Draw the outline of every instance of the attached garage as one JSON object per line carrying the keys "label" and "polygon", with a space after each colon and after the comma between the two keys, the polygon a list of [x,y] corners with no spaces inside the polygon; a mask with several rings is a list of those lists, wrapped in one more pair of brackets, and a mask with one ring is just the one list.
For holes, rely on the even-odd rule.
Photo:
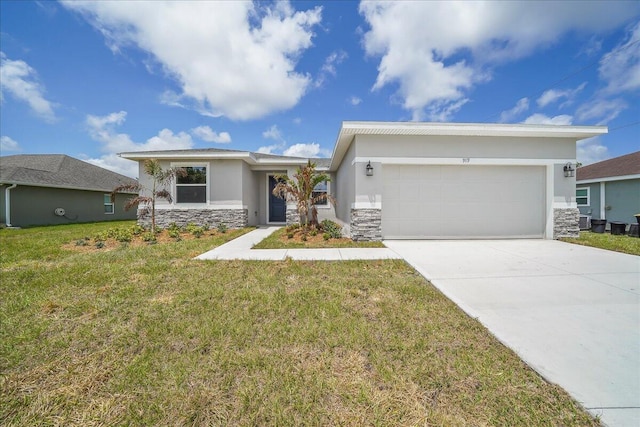
{"label": "attached garage", "polygon": [[384,177],[382,199],[382,238],[389,239],[509,238],[543,238],[545,230],[545,168],[541,166],[515,166],[383,165]]}

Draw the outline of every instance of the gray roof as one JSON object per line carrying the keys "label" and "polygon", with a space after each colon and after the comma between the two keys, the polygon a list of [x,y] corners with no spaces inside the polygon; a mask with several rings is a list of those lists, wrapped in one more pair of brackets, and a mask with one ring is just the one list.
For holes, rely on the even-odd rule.
{"label": "gray roof", "polygon": [[80,160],[61,154],[36,154],[32,155],[16,155],[0,157],[0,183],[62,188],[110,192],[116,187],[125,184],[136,184],[136,180]]}

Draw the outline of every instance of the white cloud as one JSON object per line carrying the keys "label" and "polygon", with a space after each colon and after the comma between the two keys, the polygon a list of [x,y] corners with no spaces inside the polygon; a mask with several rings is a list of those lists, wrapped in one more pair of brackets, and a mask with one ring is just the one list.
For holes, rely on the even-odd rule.
{"label": "white cloud", "polygon": [[623,111],[628,107],[627,103],[622,99],[614,99],[594,98],[579,107],[576,112],[576,118],[583,123],[591,123],[595,121],[597,125],[603,125],[608,123],[618,116]]}
{"label": "white cloud", "polygon": [[227,132],[222,132],[218,133],[213,131],[209,126],[201,126],[191,129],[191,133],[197,137],[207,142],[222,143],[222,144],[231,142],[231,135]]}
{"label": "white cloud", "polygon": [[262,134],[263,138],[273,140],[278,142],[271,145],[258,147],[257,153],[270,154],[276,154],[276,151],[280,151],[286,147],[286,142],[283,137],[278,127],[274,123],[269,129],[265,130]]}
{"label": "white cloud", "polygon": [[10,93],[17,100],[27,103],[33,112],[38,116],[47,122],[51,123],[56,120],[55,114],[53,108],[53,104],[44,98],[44,89],[37,79],[37,72],[25,62],[21,60],[14,60],[8,59],[4,53],[0,52],[0,102],[4,101],[4,96],[5,92]]}
{"label": "white cloud", "polygon": [[79,13],[101,32],[114,52],[133,45],[151,54],[180,88],[180,93],[168,91],[162,97],[165,103],[194,109],[203,114],[241,120],[253,119],[294,107],[307,90],[311,82],[311,77],[295,70],[300,54],[312,46],[313,29],[321,22],[322,7],[295,12],[288,2],[277,2],[270,4],[234,1],[224,2],[88,2],[63,1],[66,7]]}
{"label": "white cloud", "polygon": [[327,154],[326,150],[321,149],[319,143],[310,143],[306,144],[302,143],[297,143],[287,148],[283,153],[284,156],[301,157],[305,158],[326,157],[331,154]]}
{"label": "white cloud", "polygon": [[561,125],[572,125],[573,117],[569,115],[560,115],[552,117],[549,117],[543,114],[537,113],[528,117],[523,123],[528,124],[538,124]]}
{"label": "white cloud", "polygon": [[529,106],[529,99],[525,97],[519,100],[514,107],[501,113],[499,121],[502,123],[510,122],[516,117],[522,113],[528,110]]}
{"label": "white cloud", "polygon": [[14,140],[8,136],[1,136],[0,139],[0,152],[15,151],[20,151],[21,149],[17,141]]}
{"label": "white cloud", "polygon": [[278,125],[272,125],[269,129],[265,130],[262,134],[263,138],[276,140],[277,141],[284,141],[284,140],[280,131],[277,126]]}
{"label": "white cloud", "polygon": [[609,95],[636,91],[640,89],[640,20],[629,32],[627,40],[614,48],[609,54],[605,55],[601,61],[599,69],[600,78],[608,84],[603,92]]}
{"label": "white cloud", "polygon": [[607,147],[601,144],[599,137],[594,137],[583,140],[577,141],[577,161],[585,165],[598,162],[610,158]]}
{"label": "white cloud", "polygon": [[349,103],[354,106],[361,104],[362,100],[362,99],[356,96],[351,96],[349,99]]}
{"label": "white cloud", "polygon": [[564,89],[566,90],[551,89],[544,92],[537,100],[537,105],[541,108],[543,108],[550,104],[558,101],[562,99],[567,100],[560,105],[561,108],[572,103],[575,97],[586,87],[587,83],[584,82],[575,89]]}
{"label": "white cloud", "polygon": [[328,76],[337,76],[336,66],[344,61],[348,56],[346,52],[342,50],[337,51],[333,52],[326,58],[324,63],[314,84],[315,87],[321,87],[325,82]]}
{"label": "white cloud", "polygon": [[362,1],[359,8],[370,28],[364,35],[363,42],[367,55],[381,58],[378,68],[378,76],[372,90],[377,90],[389,85],[397,85],[397,95],[404,108],[412,112],[414,119],[426,116],[433,120],[449,116],[460,108],[468,93],[475,85],[490,79],[491,67],[529,55],[536,49],[548,46],[569,31],[576,30],[595,34],[616,27],[640,11],[640,4],[632,2],[580,2],[580,13],[576,13],[576,4],[571,2],[406,2]]}
{"label": "white cloud", "polygon": [[116,133],[116,128],[125,122],[127,113],[125,111],[121,111],[102,116],[87,115],[86,124],[91,137],[102,144],[101,151],[106,154],[98,158],[88,158],[86,161],[128,176],[136,177],[138,173],[137,163],[117,156],[119,152],[146,151],[187,149],[193,148],[193,142],[191,136],[185,132],[174,133],[169,129],[161,129],[157,135],[150,138],[145,142],[141,143],[134,142],[128,134]]}

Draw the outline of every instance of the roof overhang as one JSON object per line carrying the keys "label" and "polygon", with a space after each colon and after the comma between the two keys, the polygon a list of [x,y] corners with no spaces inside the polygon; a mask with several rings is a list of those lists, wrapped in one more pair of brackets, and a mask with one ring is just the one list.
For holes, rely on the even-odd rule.
{"label": "roof overhang", "polygon": [[572,126],[525,124],[464,123],[437,123],[415,122],[343,122],[332,154],[330,170],[335,170],[340,164],[355,136],[360,135],[425,136],[461,136],[536,137],[570,138],[576,141],[608,133],[608,128],[604,126]]}
{"label": "roof overhang", "polygon": [[587,184],[603,182],[621,181],[626,180],[640,179],[640,174],[632,174],[630,175],[611,176],[605,177],[600,177],[585,179],[576,180],[576,184]]}
{"label": "roof overhang", "polygon": [[203,151],[191,150],[189,151],[128,152],[119,153],[119,157],[137,161],[149,159],[193,160],[197,159],[242,160],[253,166],[258,166],[263,165],[267,166],[298,165],[305,165],[309,160],[305,158],[265,158],[257,157],[254,153],[241,151],[233,152],[209,152]]}
{"label": "roof overhang", "polygon": [[[86,191],[107,193],[111,193],[112,189],[99,188],[79,187],[67,185],[46,184],[42,183],[34,183],[22,181],[10,180],[0,181],[0,185],[11,185],[15,184],[18,186],[39,187],[46,188],[51,188],[71,190]],[[139,194],[138,192],[124,191],[120,191],[119,194]]]}

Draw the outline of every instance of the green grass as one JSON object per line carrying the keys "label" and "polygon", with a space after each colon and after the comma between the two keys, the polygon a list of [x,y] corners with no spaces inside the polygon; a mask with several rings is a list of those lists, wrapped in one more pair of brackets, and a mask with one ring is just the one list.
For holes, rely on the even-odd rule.
{"label": "green grass", "polygon": [[563,238],[562,241],[614,251],[635,255],[640,255],[640,238],[627,236],[628,235],[612,235],[609,233],[595,233],[588,231],[580,231],[580,238]]}
{"label": "green grass", "polygon": [[289,239],[286,237],[287,232],[285,227],[276,231],[253,247],[255,249],[284,249],[307,248],[385,248],[384,244],[379,241],[365,241],[357,242],[347,238],[323,240],[321,233],[313,237],[309,236],[309,241],[300,241],[299,238]]}
{"label": "green grass", "polygon": [[223,242],[226,237],[196,239],[164,244],[80,253],[59,249],[62,243],[79,239],[104,225],[81,225],[0,232],[2,255],[0,293],[0,426],[58,425],[79,426],[96,425],[319,425],[396,425],[589,426],[598,424],[559,387],[550,385],[402,261],[293,262],[194,261],[191,257]]}

